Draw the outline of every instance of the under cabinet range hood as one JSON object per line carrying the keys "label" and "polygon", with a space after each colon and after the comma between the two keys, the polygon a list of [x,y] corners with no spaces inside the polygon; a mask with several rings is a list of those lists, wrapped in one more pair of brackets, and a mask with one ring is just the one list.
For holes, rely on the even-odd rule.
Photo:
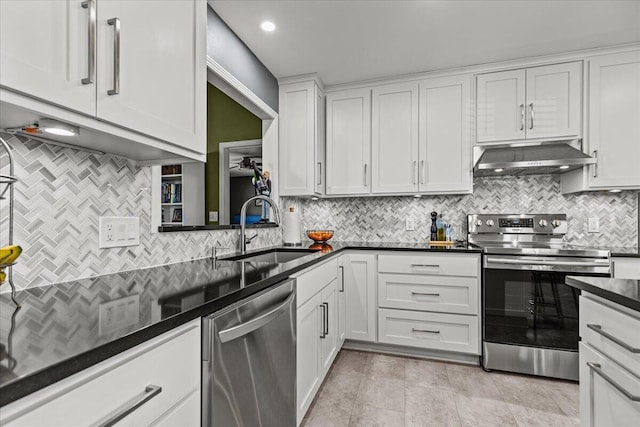
{"label": "under cabinet range hood", "polygon": [[474,146],[474,176],[530,175],[537,174],[553,174],[562,173],[577,169],[586,165],[595,164],[598,160],[586,154],[581,150],[582,142],[579,138],[572,140],[564,140],[512,143],[502,145]]}

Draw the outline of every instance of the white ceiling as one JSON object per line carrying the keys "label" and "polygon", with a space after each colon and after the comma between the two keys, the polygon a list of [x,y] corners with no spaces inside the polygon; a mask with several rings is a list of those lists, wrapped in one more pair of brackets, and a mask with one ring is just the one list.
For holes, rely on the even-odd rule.
{"label": "white ceiling", "polygon": [[[490,1],[474,0],[424,1],[250,1],[208,0],[213,8],[277,78],[316,72],[324,83],[329,85],[522,58],[640,41],[640,0],[620,1],[566,0]],[[264,20],[272,20],[278,28],[272,33],[264,33],[258,26]]]}

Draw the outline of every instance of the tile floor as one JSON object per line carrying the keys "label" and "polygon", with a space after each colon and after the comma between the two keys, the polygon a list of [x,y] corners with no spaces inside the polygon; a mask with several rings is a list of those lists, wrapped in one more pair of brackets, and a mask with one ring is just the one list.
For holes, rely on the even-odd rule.
{"label": "tile floor", "polygon": [[541,426],[547,427],[566,426],[579,426],[578,383],[496,372],[487,373],[477,366],[466,365],[346,350],[342,350],[333,365],[303,422],[303,427],[328,426]]}

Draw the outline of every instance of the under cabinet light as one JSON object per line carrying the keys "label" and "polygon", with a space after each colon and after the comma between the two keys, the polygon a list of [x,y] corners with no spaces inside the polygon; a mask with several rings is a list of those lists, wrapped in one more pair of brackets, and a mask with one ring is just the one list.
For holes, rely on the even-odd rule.
{"label": "under cabinet light", "polygon": [[60,136],[74,136],[79,134],[79,127],[51,119],[43,118],[38,121],[38,128],[45,132],[55,135]]}
{"label": "under cabinet light", "polygon": [[269,21],[264,21],[260,24],[260,28],[264,31],[269,32],[273,32],[276,28],[275,24],[273,22]]}
{"label": "under cabinet light", "polygon": [[499,173],[499,172],[503,172],[505,170],[502,168],[498,168],[494,170],[494,172]]}

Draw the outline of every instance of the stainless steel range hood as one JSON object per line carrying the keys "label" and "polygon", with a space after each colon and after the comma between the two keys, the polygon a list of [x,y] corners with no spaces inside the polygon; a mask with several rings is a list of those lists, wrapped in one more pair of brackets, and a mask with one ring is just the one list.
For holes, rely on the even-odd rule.
{"label": "stainless steel range hood", "polygon": [[583,167],[584,165],[595,164],[597,160],[584,153],[581,148],[583,142],[579,139],[572,140],[559,140],[530,142],[523,142],[486,146],[474,146],[474,176],[530,175],[535,174],[550,174],[563,173]]}

